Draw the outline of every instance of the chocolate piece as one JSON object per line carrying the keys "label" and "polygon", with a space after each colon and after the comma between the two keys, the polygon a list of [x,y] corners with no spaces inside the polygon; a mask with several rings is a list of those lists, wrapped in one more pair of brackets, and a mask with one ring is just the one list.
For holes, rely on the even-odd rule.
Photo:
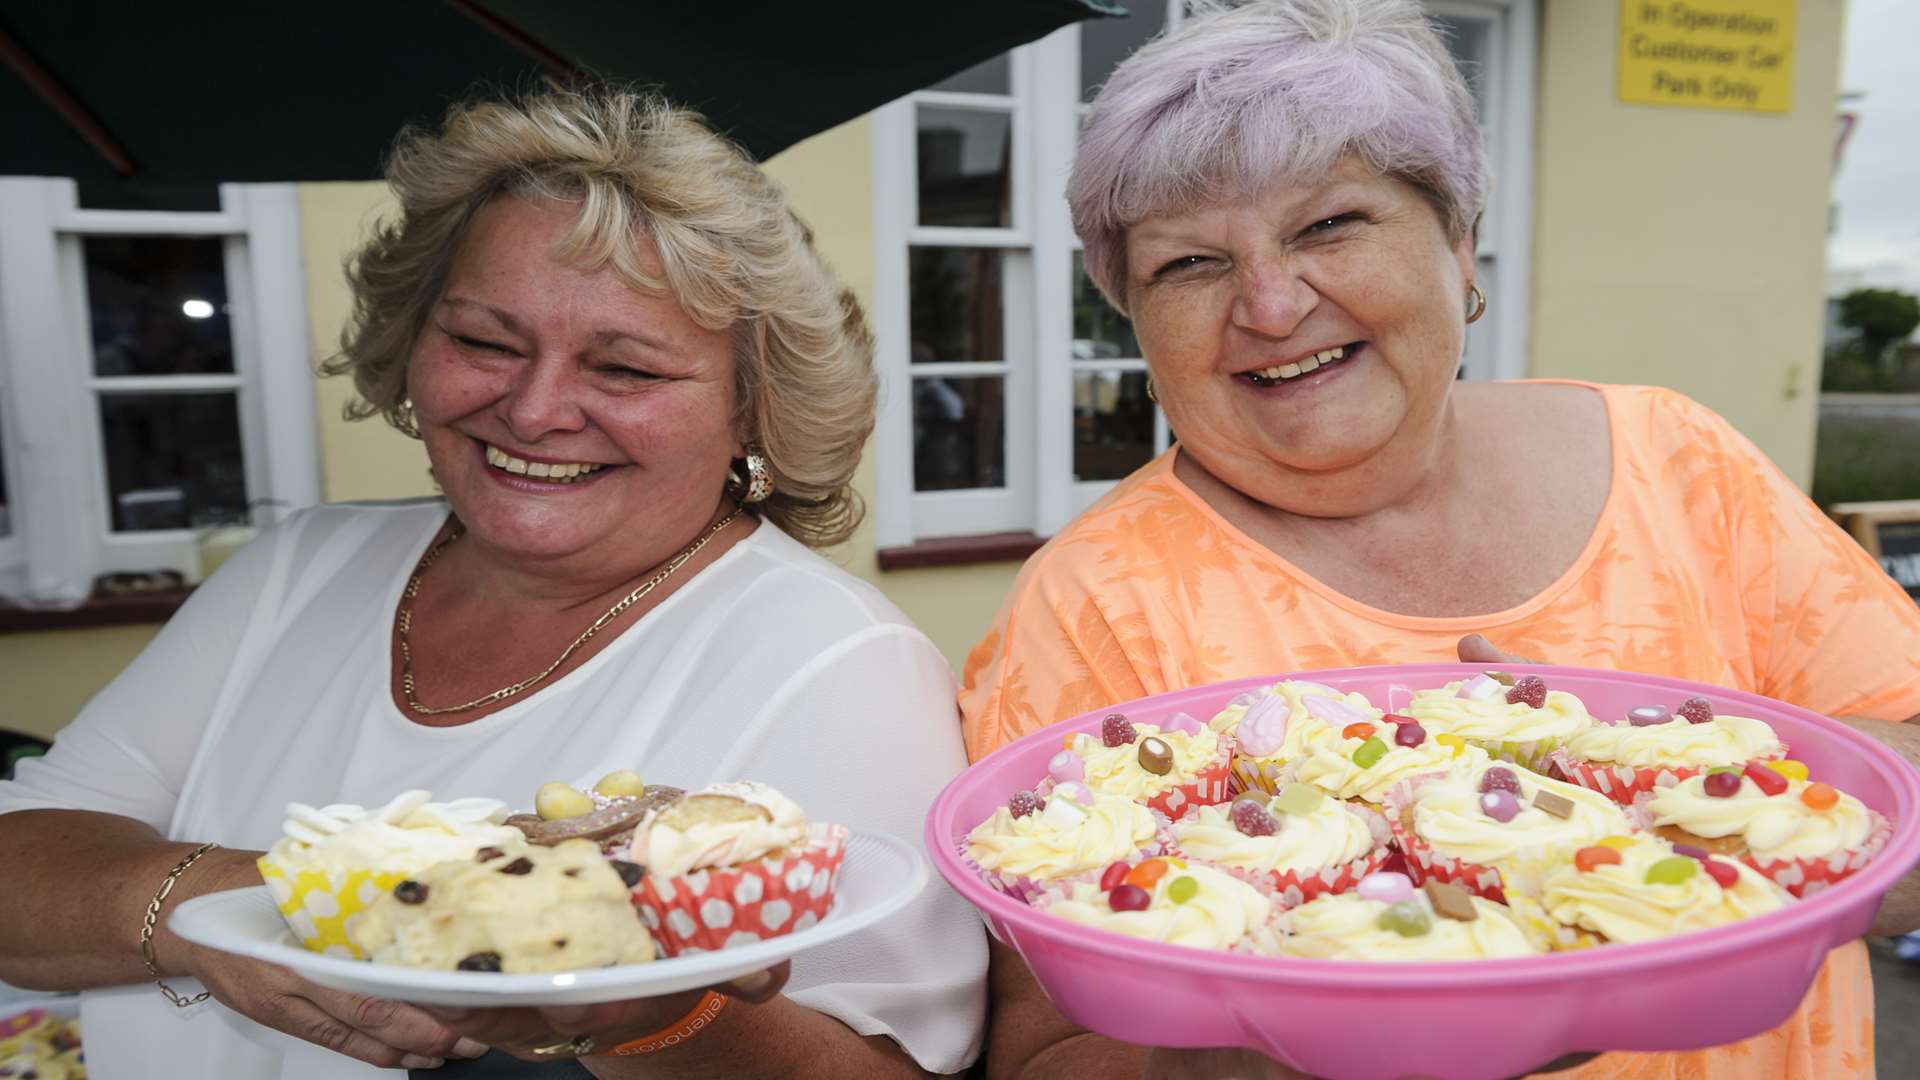
{"label": "chocolate piece", "polygon": [[498,953],[490,952],[477,952],[466,957],[459,961],[457,965],[458,970],[467,971],[490,972],[501,972],[501,958]]}
{"label": "chocolate piece", "polygon": [[1574,809],[1574,803],[1570,799],[1540,788],[1535,793],[1532,800],[1534,806],[1549,814],[1562,819],[1569,819]]}
{"label": "chocolate piece", "polygon": [[423,903],[428,897],[429,889],[426,885],[411,879],[406,879],[396,884],[393,889],[393,894],[400,902],[408,904],[416,904]]}
{"label": "chocolate piece", "polygon": [[1140,740],[1137,757],[1142,768],[1151,773],[1166,776],[1173,769],[1173,753],[1167,743],[1157,737],[1149,736]]}
{"label": "chocolate piece", "polygon": [[1478,919],[1477,911],[1472,901],[1472,894],[1459,885],[1434,879],[1427,881],[1423,887],[1435,913],[1442,917],[1457,921],[1470,922]]}
{"label": "chocolate piece", "polygon": [[1516,684],[1516,677],[1507,672],[1496,670],[1486,670],[1483,674],[1506,687],[1511,688]]}
{"label": "chocolate piece", "polygon": [[1701,837],[1675,825],[1660,825],[1652,831],[1676,845],[1687,845],[1701,848],[1712,855],[1735,856],[1747,853],[1748,846],[1742,836],[1735,834],[1717,838]]}
{"label": "chocolate piece", "polygon": [[639,797],[616,799],[586,815],[549,821],[532,814],[517,814],[507,818],[506,823],[519,829],[533,845],[553,846],[569,839],[604,841],[623,832],[630,832],[647,813],[680,799],[684,792],[680,789],[663,785],[652,785]]}
{"label": "chocolate piece", "polygon": [[499,873],[517,876],[521,876],[531,873],[533,865],[529,859],[523,856],[499,868]]}
{"label": "chocolate piece", "polygon": [[608,860],[614,869],[629,888],[636,887],[644,877],[646,872],[644,867],[628,861],[617,859]]}

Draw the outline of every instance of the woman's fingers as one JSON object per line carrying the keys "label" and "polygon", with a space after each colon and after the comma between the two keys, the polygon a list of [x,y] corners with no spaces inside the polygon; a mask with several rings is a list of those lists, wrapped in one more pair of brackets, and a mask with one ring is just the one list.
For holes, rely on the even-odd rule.
{"label": "woman's fingers", "polygon": [[1457,645],[1457,651],[1460,662],[1472,664],[1538,664],[1542,661],[1502,651],[1483,635],[1476,633],[1461,638]]}
{"label": "woman's fingers", "polygon": [[717,985],[713,989],[727,996],[753,1004],[765,1003],[779,994],[786,984],[790,976],[791,965],[789,961],[784,961],[774,967],[739,977],[725,984]]}

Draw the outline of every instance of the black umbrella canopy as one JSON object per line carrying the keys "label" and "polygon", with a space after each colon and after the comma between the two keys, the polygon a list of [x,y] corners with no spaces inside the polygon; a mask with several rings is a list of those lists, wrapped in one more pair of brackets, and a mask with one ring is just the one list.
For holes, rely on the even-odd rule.
{"label": "black umbrella canopy", "polygon": [[800,140],[1072,21],[1125,11],[1110,0],[851,0],[811,4],[760,0],[333,0],[314,4],[236,0],[170,4],[122,0],[0,0],[0,108],[0,174],[74,176],[91,204],[172,207],[206,204],[214,183],[365,179],[378,176],[382,153],[403,124],[435,122],[452,101],[537,85],[540,79],[594,76],[659,87],[763,159]]}

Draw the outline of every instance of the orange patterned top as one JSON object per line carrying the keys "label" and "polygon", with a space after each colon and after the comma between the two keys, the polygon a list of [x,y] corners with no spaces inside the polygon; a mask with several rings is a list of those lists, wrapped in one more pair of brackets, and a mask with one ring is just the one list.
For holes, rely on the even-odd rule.
{"label": "orange patterned top", "polygon": [[[1118,485],[1028,561],[992,629],[966,660],[960,701],[969,756],[974,759],[1038,727],[1119,701],[1244,676],[1368,664],[1452,661],[1460,637],[1482,632],[1501,649],[1554,662],[1657,674],[1748,690],[1826,713],[1900,721],[1920,714],[1920,610],[1843,531],[1836,527],[1744,437],[1711,411],[1667,389],[1595,386],[1606,401],[1613,448],[1612,490],[1585,550],[1556,583],[1509,611],[1463,618],[1408,617],[1361,604],[1330,589],[1229,524],[1172,473],[1175,448]],[[1873,1076],[1872,994],[1864,947],[1855,943],[1834,951],[1799,1013],[1775,1031],[1715,1050],[1675,1054],[1613,1054],[1554,1076],[1565,1080]]]}

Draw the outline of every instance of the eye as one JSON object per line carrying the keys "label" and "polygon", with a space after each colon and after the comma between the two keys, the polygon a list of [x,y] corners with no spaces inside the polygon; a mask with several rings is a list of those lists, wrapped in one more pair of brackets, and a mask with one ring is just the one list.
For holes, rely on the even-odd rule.
{"label": "eye", "polygon": [[475,351],[488,352],[502,354],[512,354],[513,350],[503,344],[461,335],[449,334],[453,341],[463,348]]}
{"label": "eye", "polygon": [[1319,235],[1337,230],[1346,225],[1362,220],[1361,215],[1355,212],[1350,212],[1337,215],[1317,221],[1303,230],[1301,235],[1306,236]]}
{"label": "eye", "polygon": [[598,366],[596,370],[603,374],[620,379],[636,381],[653,380],[659,377],[653,373],[642,369],[621,364],[611,363]]}
{"label": "eye", "polygon": [[1198,266],[1208,261],[1207,257],[1195,255],[1187,255],[1170,260],[1153,271],[1152,278],[1157,280],[1166,276]]}

